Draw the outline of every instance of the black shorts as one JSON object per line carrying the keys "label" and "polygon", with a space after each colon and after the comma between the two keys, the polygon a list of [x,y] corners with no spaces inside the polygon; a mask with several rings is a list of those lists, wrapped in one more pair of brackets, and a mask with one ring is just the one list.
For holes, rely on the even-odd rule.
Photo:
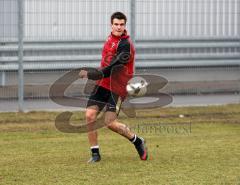
{"label": "black shorts", "polygon": [[94,89],[89,98],[87,105],[87,107],[92,106],[98,106],[100,112],[101,111],[102,111],[105,106],[106,108],[106,110],[104,111],[116,112],[116,107],[119,99],[119,95],[116,94],[107,89],[103,88],[104,87],[98,86],[96,85]]}

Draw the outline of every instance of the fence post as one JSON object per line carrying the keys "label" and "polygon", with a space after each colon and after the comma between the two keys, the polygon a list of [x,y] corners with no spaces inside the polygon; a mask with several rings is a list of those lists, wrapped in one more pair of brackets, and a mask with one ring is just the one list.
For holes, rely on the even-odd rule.
{"label": "fence post", "polygon": [[132,42],[135,44],[135,29],[136,25],[135,20],[136,14],[135,16],[136,12],[136,0],[131,0],[130,3],[131,3],[130,7],[131,5],[130,12],[130,18],[131,28],[131,32],[130,34]]}
{"label": "fence post", "polygon": [[5,86],[6,84],[6,75],[5,71],[1,71],[0,74],[1,78],[0,76],[0,86]]}
{"label": "fence post", "polygon": [[24,1],[26,0],[18,0],[18,110],[19,112],[23,112],[24,110],[23,106],[24,96],[24,78],[23,61],[23,48],[24,26]]}
{"label": "fence post", "polygon": [[[130,7],[131,5],[130,10],[130,16],[131,30],[130,34],[131,38],[132,41],[135,46],[136,41],[135,43],[135,37],[136,31],[135,33],[136,27],[136,0],[131,0],[130,3]],[[134,70],[135,72],[135,69]]]}

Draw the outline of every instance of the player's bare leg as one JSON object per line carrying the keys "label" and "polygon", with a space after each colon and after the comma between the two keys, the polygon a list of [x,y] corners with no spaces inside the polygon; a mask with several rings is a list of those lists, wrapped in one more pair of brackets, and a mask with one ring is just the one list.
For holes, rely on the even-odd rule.
{"label": "player's bare leg", "polygon": [[145,144],[145,140],[143,138],[139,137],[130,130],[125,124],[118,122],[116,118],[117,118],[117,114],[114,112],[106,112],[105,117],[105,123],[108,128],[117,133],[123,136],[128,139],[134,144],[137,151],[139,155],[141,160],[147,160],[148,156],[147,148]]}
{"label": "player's bare leg", "polygon": [[[86,116],[86,120],[88,128],[88,130],[93,130],[96,119],[97,118],[98,110],[96,107],[91,107],[87,108],[85,115]],[[93,131],[89,131],[88,133],[88,137],[90,146],[93,146],[98,145],[97,140],[97,131],[95,130]]]}
{"label": "player's bare leg", "polygon": [[128,139],[130,139],[134,137],[134,133],[130,131],[130,130],[126,125],[121,123],[117,121],[117,114],[114,112],[106,112],[105,115],[105,123],[108,128],[117,133],[127,138]]}
{"label": "player's bare leg", "polygon": [[[86,121],[88,126],[88,130],[91,130],[88,133],[88,138],[92,154],[92,156],[88,162],[97,162],[101,160],[100,151],[99,153],[98,136],[97,131],[93,129],[94,127],[95,122],[98,114],[98,107],[96,106],[90,106],[92,107],[88,107],[85,114],[86,118]],[[92,130],[94,131],[91,131]]]}

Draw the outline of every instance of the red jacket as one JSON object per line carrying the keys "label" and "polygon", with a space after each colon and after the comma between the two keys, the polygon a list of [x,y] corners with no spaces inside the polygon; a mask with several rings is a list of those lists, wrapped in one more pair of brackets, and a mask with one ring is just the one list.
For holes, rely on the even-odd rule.
{"label": "red jacket", "polygon": [[[97,81],[97,85],[101,86],[117,94],[121,97],[123,98],[127,95],[126,88],[127,82],[132,78],[134,71],[135,48],[134,47],[127,32],[125,30],[125,33],[121,36],[116,36],[112,34],[109,35],[104,45],[102,52],[102,56],[101,65],[99,71],[100,71],[102,75],[102,79],[101,79]],[[91,79],[91,75],[89,75],[90,80]]]}

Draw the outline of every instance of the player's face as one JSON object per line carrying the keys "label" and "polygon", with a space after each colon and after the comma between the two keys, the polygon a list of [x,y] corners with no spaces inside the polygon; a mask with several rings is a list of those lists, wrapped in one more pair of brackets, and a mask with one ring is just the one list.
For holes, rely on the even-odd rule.
{"label": "player's face", "polygon": [[124,32],[126,26],[125,21],[124,19],[115,19],[117,18],[113,19],[112,28],[112,34],[116,36],[121,36]]}

